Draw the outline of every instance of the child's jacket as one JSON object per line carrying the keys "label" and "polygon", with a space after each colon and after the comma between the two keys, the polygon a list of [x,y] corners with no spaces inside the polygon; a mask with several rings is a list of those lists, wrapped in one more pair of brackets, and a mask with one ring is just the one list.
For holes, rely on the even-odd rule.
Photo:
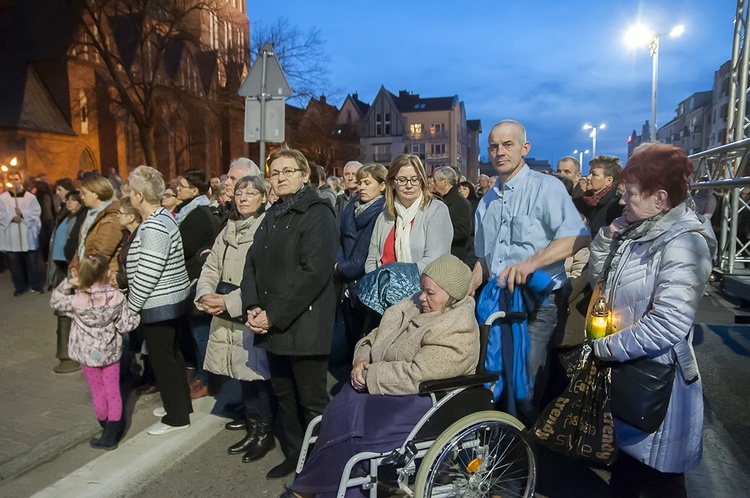
{"label": "child's jacket", "polygon": [[88,292],[73,293],[74,289],[66,278],[52,291],[51,302],[52,308],[70,317],[72,322],[68,346],[69,357],[87,367],[100,367],[116,363],[121,358],[122,340],[120,334],[126,333],[136,328],[140,321],[140,317],[129,310],[127,300],[121,291],[108,285],[93,285]]}

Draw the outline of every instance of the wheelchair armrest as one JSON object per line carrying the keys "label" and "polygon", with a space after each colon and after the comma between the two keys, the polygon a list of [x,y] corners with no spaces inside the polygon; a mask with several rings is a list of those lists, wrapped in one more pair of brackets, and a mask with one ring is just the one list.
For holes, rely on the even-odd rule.
{"label": "wheelchair armrest", "polygon": [[440,379],[421,382],[419,386],[419,394],[427,394],[433,392],[450,390],[463,387],[467,387],[475,385],[489,383],[497,381],[499,377],[499,373],[495,372],[487,372],[480,374],[465,375],[447,379]]}

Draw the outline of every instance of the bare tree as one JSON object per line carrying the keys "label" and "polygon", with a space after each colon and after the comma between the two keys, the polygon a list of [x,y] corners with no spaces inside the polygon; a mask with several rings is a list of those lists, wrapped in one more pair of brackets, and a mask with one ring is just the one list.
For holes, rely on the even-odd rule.
{"label": "bare tree", "polygon": [[330,60],[324,50],[325,41],[322,37],[320,28],[312,28],[306,32],[291,24],[286,18],[280,17],[269,23],[259,22],[251,25],[252,42],[251,62],[255,61],[262,46],[267,42],[271,43],[274,48],[275,54],[293,90],[293,95],[289,100],[299,105],[305,105],[310,98],[316,98],[322,95],[333,96],[339,92],[332,87],[328,76],[328,65]]}
{"label": "bare tree", "polygon": [[97,62],[98,73],[104,77],[109,88],[109,97],[112,103],[130,116],[138,130],[139,138],[147,164],[157,167],[156,132],[159,121],[159,112],[165,103],[178,101],[188,108],[210,108],[210,103],[185,76],[181,62],[186,51],[203,49],[200,36],[202,19],[216,11],[215,0],[70,0],[82,13],[80,26],[81,34],[74,56]]}

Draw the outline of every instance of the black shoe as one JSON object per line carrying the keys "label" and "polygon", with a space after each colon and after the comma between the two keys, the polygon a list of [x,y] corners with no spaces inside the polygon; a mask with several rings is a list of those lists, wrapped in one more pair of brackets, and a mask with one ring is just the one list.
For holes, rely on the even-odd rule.
{"label": "black shoe", "polygon": [[[261,459],[272,449],[276,446],[273,434],[271,421],[258,421],[255,427],[254,436],[250,446],[248,448],[242,459],[243,463],[249,463]],[[296,459],[295,461],[295,468],[296,466]]]}
{"label": "black shoe", "polygon": [[297,464],[298,456],[288,457],[281,463],[269,470],[265,477],[268,479],[275,479],[284,477],[295,472]]}
{"label": "black shoe", "polygon": [[104,429],[101,437],[90,440],[90,446],[97,449],[112,450],[116,449],[118,446],[117,437],[120,425],[120,421],[106,421]]}
{"label": "black shoe", "polygon": [[231,431],[242,430],[246,429],[246,424],[245,420],[241,419],[237,419],[227,422],[225,425],[225,429]]}
{"label": "black shoe", "polygon": [[23,295],[27,291],[14,291],[13,296],[16,297]]}
{"label": "black shoe", "polygon": [[243,439],[229,447],[227,451],[229,455],[235,455],[245,453],[254,443],[254,434],[251,433],[246,435]]}

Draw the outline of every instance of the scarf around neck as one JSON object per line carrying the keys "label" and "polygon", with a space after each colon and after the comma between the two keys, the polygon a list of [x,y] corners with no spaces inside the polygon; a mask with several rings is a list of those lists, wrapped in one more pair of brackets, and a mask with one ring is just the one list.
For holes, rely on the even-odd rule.
{"label": "scarf around neck", "polygon": [[78,254],[79,260],[82,260],[85,254],[85,242],[89,232],[94,223],[95,218],[108,206],[112,204],[112,200],[103,202],[98,208],[89,208],[88,212],[82,224],[79,239]]}
{"label": "scarf around neck", "polygon": [[175,215],[175,219],[178,225],[181,224],[188,215],[192,211],[201,206],[210,206],[210,201],[206,195],[200,195],[195,197],[182,207],[179,212]]}
{"label": "scarf around neck", "polygon": [[594,192],[590,190],[587,190],[582,197],[583,201],[589,206],[593,207],[597,205],[600,201],[602,197],[611,191],[614,185],[609,186],[604,188],[598,192]]}
{"label": "scarf around neck", "polygon": [[641,238],[650,232],[658,222],[665,216],[666,212],[663,212],[641,221],[633,223],[622,231],[617,233],[613,236],[609,254],[604,264],[604,271],[600,279],[603,294],[605,289],[611,288],[613,279],[621,260],[622,254],[618,254],[619,249],[627,240],[636,240]]}
{"label": "scarf around neck", "polygon": [[362,202],[358,200],[355,209],[355,218],[357,217],[364,212],[375,202],[382,198],[382,194],[381,196],[376,197],[365,203],[360,203]]}
{"label": "scarf around neck", "polygon": [[301,198],[308,189],[308,186],[304,186],[294,194],[291,198],[286,201],[283,201],[280,199],[275,203],[271,206],[277,219],[287,213]]}
{"label": "scarf around neck", "polygon": [[395,241],[396,261],[401,262],[412,263],[410,241],[411,224],[419,211],[422,203],[423,195],[420,193],[419,197],[413,202],[409,208],[404,207],[397,199],[394,204],[396,210],[397,216],[395,220]]}

